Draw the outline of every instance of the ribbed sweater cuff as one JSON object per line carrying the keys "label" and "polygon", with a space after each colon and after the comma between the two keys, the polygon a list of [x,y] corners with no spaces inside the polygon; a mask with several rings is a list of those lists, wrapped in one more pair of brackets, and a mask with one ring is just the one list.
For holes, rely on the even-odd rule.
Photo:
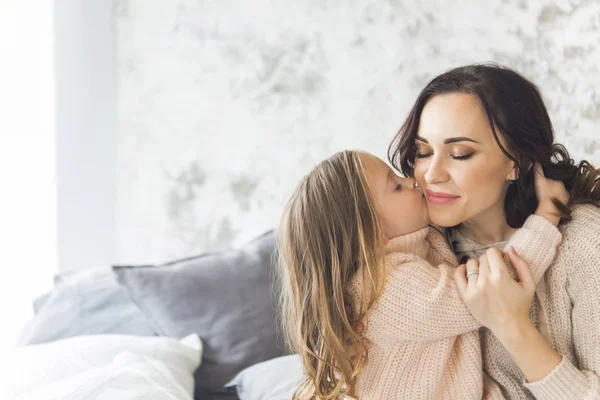
{"label": "ribbed sweater cuff", "polygon": [[534,395],[537,400],[545,400],[586,399],[590,389],[589,384],[583,373],[576,368],[572,363],[563,356],[561,363],[554,368],[548,375],[539,381],[531,383],[524,382],[524,386]]}
{"label": "ribbed sweater cuff", "polygon": [[553,248],[557,246],[560,242],[562,238],[562,234],[558,228],[544,217],[533,214],[528,217],[523,226],[525,228],[527,228],[539,233],[543,237],[549,240],[548,244]]}
{"label": "ribbed sweater cuff", "polygon": [[548,256],[553,256],[559,243],[562,241],[562,235],[556,226],[543,217],[534,214],[529,216],[521,229],[517,230],[510,239],[504,248],[504,252],[508,252],[511,246],[515,248],[520,255],[526,259],[532,264],[538,265],[545,264],[544,270],[552,260],[548,260]]}

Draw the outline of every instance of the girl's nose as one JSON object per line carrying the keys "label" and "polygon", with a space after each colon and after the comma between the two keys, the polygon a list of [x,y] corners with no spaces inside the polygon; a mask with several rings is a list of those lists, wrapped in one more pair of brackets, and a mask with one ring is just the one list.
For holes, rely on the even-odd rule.
{"label": "girl's nose", "polygon": [[412,178],[403,178],[404,180],[403,185],[407,187],[407,188],[414,189],[417,187],[416,181]]}

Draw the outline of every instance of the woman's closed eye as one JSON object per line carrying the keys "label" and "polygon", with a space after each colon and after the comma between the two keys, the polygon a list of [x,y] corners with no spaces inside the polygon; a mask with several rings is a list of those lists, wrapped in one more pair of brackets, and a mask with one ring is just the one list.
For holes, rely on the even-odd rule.
{"label": "woman's closed eye", "polygon": [[[466,160],[472,157],[472,156],[476,153],[472,152],[471,153],[463,154],[451,154],[450,157],[455,160]],[[417,159],[421,159],[429,157],[433,154],[431,153],[427,153],[417,152],[415,156]]]}
{"label": "woman's closed eye", "polygon": [[463,155],[451,155],[452,159],[457,160],[466,160],[470,158],[475,154],[473,153],[474,152]]}

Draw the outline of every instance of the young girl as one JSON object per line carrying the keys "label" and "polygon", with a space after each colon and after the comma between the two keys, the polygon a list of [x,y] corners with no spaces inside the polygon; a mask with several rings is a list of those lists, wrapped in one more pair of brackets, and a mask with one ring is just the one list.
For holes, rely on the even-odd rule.
{"label": "young girl", "polygon": [[[345,150],[322,162],[301,181],[286,207],[278,233],[278,242],[283,290],[282,297],[284,333],[289,344],[301,357],[306,378],[294,395],[295,399],[334,399],[345,396],[363,399],[474,399],[502,397],[496,385],[488,378],[484,384],[477,322],[468,311],[457,292],[452,275],[457,262],[442,234],[428,226],[429,221],[423,194],[412,179],[399,177],[381,160],[367,153]],[[506,250],[514,247],[520,255],[509,250],[509,257],[522,279],[529,263],[535,281],[539,280],[554,257],[561,235],[556,227],[559,221],[553,201],[541,198],[538,210],[510,240]],[[352,361],[348,346],[359,346],[359,338],[346,311],[346,304],[351,304],[352,313],[367,326],[361,335],[370,342],[367,364]],[[491,251],[479,262],[497,266],[503,261],[500,251]],[[477,278],[477,269],[467,272],[469,284]],[[547,183],[545,194],[551,186],[557,194],[560,189]]]}

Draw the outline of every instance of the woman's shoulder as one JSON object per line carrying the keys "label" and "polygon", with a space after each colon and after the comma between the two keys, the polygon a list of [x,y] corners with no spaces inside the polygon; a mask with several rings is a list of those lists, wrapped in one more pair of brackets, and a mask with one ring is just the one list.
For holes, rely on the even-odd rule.
{"label": "woman's shoulder", "polygon": [[570,276],[584,274],[586,269],[591,268],[600,273],[600,229],[600,208],[592,205],[577,205],[572,210],[572,219],[560,226],[560,228],[563,238],[558,250],[553,267],[554,270],[562,270]]}
{"label": "woman's shoulder", "polygon": [[593,205],[586,204],[573,207],[572,212],[572,219],[560,226],[563,236],[563,242],[569,240],[575,239],[580,240],[584,239],[588,236],[592,239],[596,239],[600,240],[600,208]]}
{"label": "woman's shoulder", "polygon": [[590,204],[579,204],[581,205],[576,205],[572,207],[573,216],[578,215],[576,216],[595,215],[596,217],[600,216],[600,207]]}

